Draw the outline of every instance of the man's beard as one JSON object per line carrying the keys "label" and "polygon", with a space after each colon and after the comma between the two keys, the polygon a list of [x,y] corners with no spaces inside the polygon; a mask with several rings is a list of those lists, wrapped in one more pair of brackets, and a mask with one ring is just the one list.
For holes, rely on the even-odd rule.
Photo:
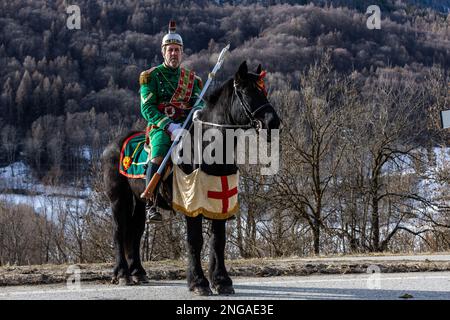
{"label": "man's beard", "polygon": [[177,68],[179,65],[180,64],[178,59],[169,59],[166,64],[170,67],[175,68]]}

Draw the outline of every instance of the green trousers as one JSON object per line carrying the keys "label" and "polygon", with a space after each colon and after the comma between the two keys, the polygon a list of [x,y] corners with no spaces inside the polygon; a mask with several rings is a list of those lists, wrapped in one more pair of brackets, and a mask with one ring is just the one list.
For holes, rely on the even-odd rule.
{"label": "green trousers", "polygon": [[169,134],[162,129],[160,128],[154,127],[150,130],[149,135],[151,151],[151,155],[150,159],[152,159],[159,156],[164,157],[167,153],[172,143]]}

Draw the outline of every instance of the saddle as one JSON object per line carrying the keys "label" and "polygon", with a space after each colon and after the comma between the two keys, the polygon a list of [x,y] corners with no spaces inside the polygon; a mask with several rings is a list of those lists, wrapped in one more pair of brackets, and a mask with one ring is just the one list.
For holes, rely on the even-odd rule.
{"label": "saddle", "polygon": [[[147,136],[145,131],[135,133],[127,138],[123,143],[120,154],[119,172],[128,178],[133,179],[146,179],[146,171],[149,160],[149,154],[151,154],[151,148],[147,143]],[[159,189],[157,196],[157,206],[166,210],[172,210],[171,203],[172,196],[171,183],[168,185],[164,183]],[[172,165],[168,164],[162,181],[169,181],[172,179],[171,172]]]}
{"label": "saddle", "polygon": [[149,161],[148,156],[150,150],[145,150],[150,147],[146,144],[146,134],[142,131],[134,134],[127,138],[124,142],[121,149],[120,158],[119,172],[126,177],[135,179],[140,178],[145,179],[145,173],[148,162]]}
{"label": "saddle", "polygon": [[[151,153],[151,148],[148,143],[148,137],[145,131],[138,132],[130,136],[124,141],[121,149],[120,158],[119,172],[128,178],[135,179],[146,179],[146,170],[148,165],[149,159],[148,155]],[[166,180],[171,170],[171,167],[170,163],[167,167],[163,180]]]}

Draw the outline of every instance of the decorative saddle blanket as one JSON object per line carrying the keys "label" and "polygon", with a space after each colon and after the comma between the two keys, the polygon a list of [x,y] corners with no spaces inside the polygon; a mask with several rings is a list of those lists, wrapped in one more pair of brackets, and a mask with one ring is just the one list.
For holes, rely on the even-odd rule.
{"label": "decorative saddle blanket", "polygon": [[178,166],[174,166],[173,183],[173,194],[172,207],[177,211],[181,212],[190,217],[195,217],[201,214],[206,218],[215,219],[227,219],[234,215],[239,210],[238,197],[238,190],[239,172],[233,175],[225,176],[215,176],[209,175],[198,169],[189,174],[185,174]]}
{"label": "decorative saddle blanket", "polygon": [[148,161],[148,152],[144,148],[146,139],[145,132],[139,132],[132,135],[125,140],[122,147],[120,155],[120,159],[119,172],[123,175],[129,178],[145,178],[145,171],[146,165]]}

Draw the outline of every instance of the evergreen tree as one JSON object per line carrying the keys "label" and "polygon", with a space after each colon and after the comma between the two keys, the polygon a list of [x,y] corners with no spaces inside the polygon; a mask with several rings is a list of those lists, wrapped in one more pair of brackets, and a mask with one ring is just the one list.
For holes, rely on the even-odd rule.
{"label": "evergreen tree", "polygon": [[29,109],[31,105],[32,85],[32,81],[28,70],[26,70],[23,75],[22,79],[17,90],[16,95],[15,101],[17,106],[17,117],[16,119],[18,124],[23,122],[28,123],[27,120],[29,120],[28,113]]}
{"label": "evergreen tree", "polygon": [[3,86],[1,98],[1,104],[5,109],[3,113],[2,118],[4,118],[7,123],[14,123],[15,119],[15,112],[13,95],[12,82],[10,77],[9,76]]}

